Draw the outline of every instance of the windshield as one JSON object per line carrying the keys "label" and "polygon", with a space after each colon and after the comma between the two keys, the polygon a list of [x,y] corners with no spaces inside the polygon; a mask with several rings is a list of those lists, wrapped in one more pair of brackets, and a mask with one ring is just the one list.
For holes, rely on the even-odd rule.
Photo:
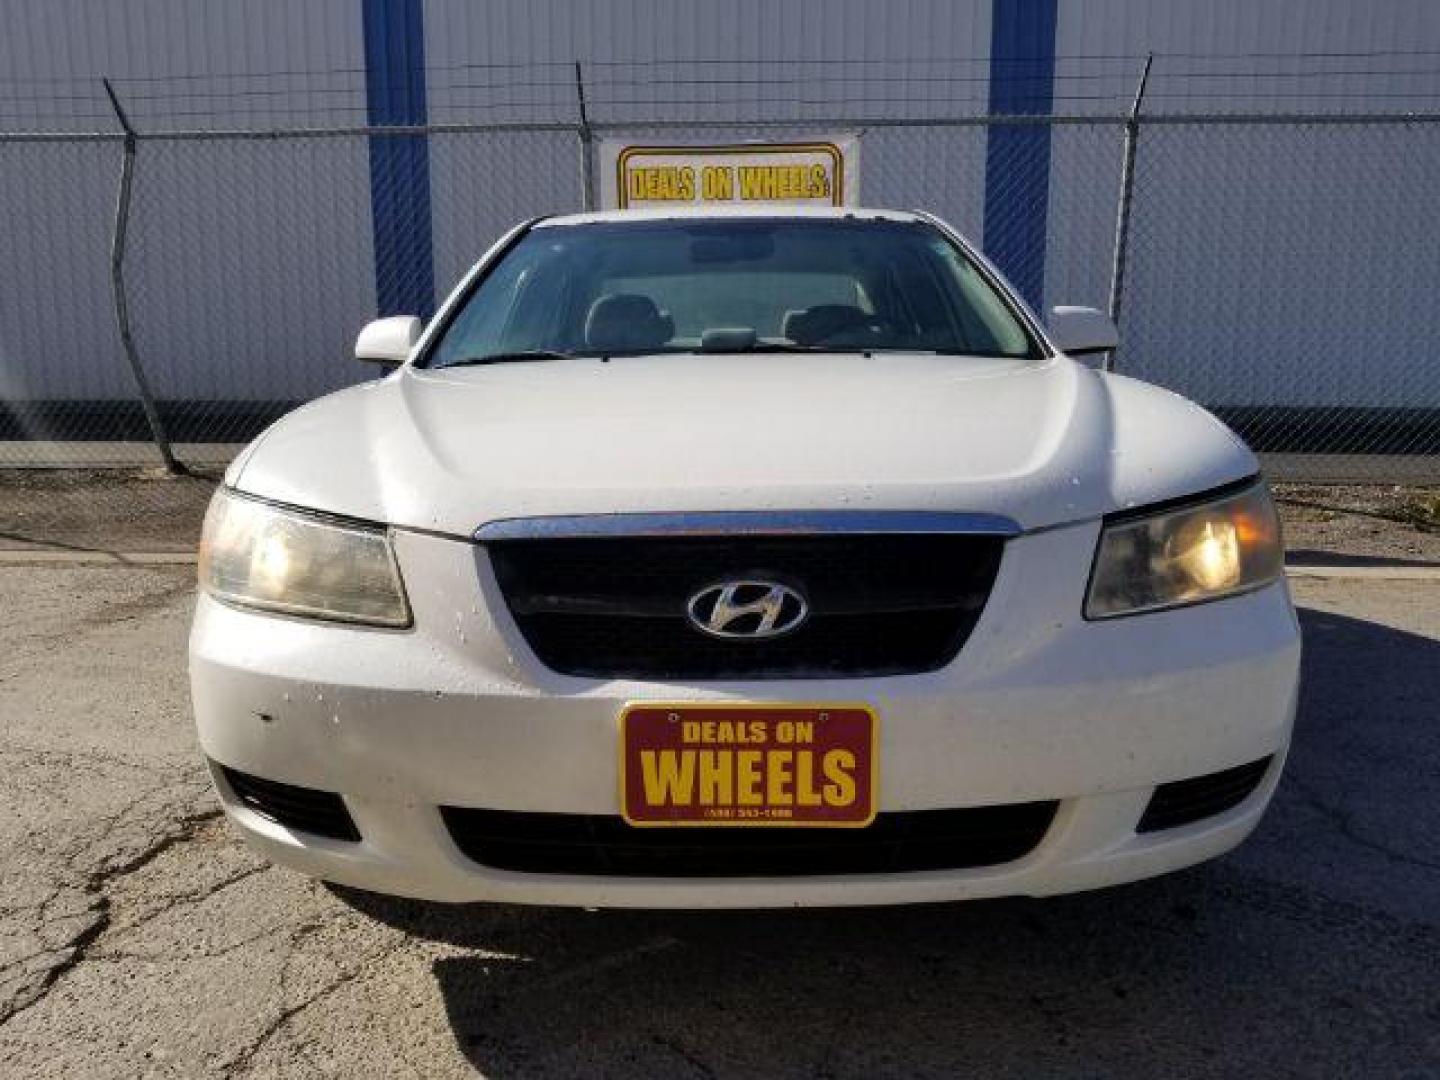
{"label": "windshield", "polygon": [[879,219],[772,219],[612,222],[534,228],[509,249],[464,301],[429,354],[429,366],[572,355],[600,356],[704,351],[922,351],[1021,358],[1038,355],[1037,347],[1013,310],[964,253],[939,230],[925,223]]}

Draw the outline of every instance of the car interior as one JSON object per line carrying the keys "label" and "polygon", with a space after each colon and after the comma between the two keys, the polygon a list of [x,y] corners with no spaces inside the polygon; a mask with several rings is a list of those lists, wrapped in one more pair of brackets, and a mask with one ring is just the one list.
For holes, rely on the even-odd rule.
{"label": "car interior", "polygon": [[874,223],[732,224],[597,225],[535,230],[510,252],[456,317],[437,350],[437,365],[499,353],[617,354],[622,353],[780,349],[924,350],[1024,357],[1033,347],[1023,328],[967,258],[926,225],[887,228]]}

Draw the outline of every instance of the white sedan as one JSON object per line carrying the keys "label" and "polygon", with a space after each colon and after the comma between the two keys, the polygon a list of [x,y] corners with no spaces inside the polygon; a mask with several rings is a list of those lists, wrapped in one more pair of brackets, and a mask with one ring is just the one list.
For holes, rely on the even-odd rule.
{"label": "white sedan", "polygon": [[1073,360],[1115,346],[1115,329],[1098,311],[1057,307],[1044,327],[980,253],[940,221],[919,212],[750,210],[556,216],[519,225],[479,261],[424,330],[415,318],[381,319],[360,333],[357,356],[398,368],[377,381],[324,397],[279,420],[234,461],[207,517],[189,665],[200,742],[232,825],[277,863],[358,888],[439,900],[657,907],[866,904],[1068,892],[1143,878],[1206,860],[1235,846],[1257,825],[1279,778],[1295,714],[1300,637],[1284,578],[1278,519],[1251,452],[1214,417],[1177,395]]}

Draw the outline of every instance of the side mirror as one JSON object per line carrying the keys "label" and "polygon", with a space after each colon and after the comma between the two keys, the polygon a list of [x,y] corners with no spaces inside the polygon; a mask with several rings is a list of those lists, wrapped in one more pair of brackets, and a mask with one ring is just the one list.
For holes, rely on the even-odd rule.
{"label": "side mirror", "polygon": [[1058,306],[1052,308],[1048,326],[1050,336],[1054,344],[1068,355],[1075,356],[1110,351],[1117,347],[1119,340],[1118,329],[1106,314],[1094,308],[1074,306]]}
{"label": "side mirror", "polygon": [[360,361],[392,366],[403,365],[421,335],[422,323],[418,318],[411,316],[393,316],[372,321],[362,328],[355,343],[355,358]]}

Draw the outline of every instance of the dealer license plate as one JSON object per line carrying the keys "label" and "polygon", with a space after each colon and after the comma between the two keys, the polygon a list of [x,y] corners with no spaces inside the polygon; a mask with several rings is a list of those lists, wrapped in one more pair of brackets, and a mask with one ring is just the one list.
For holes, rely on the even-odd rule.
{"label": "dealer license plate", "polygon": [[623,817],[632,826],[768,826],[863,827],[873,820],[878,802],[877,720],[873,711],[864,705],[714,704],[672,704],[642,703],[627,706],[620,717],[620,789]]}

